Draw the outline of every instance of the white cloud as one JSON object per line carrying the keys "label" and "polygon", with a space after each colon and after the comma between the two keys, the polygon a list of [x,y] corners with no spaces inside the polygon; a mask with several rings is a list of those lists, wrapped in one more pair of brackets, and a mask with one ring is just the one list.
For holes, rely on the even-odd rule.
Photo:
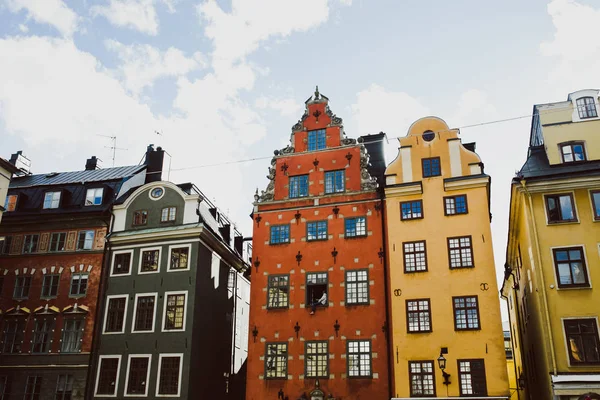
{"label": "white cloud", "polygon": [[[76,13],[72,10],[61,0],[6,0],[7,7],[13,12],[18,12],[22,10],[27,10],[27,17],[32,19],[39,23],[52,25],[63,35],[69,37],[73,35],[77,28],[79,18]],[[21,28],[22,24],[19,27],[22,32],[26,32]]]}
{"label": "white cloud", "polygon": [[353,1],[354,0],[339,0],[339,3],[342,5],[347,6],[351,6]]}
{"label": "white cloud", "polygon": [[176,77],[185,75],[190,72],[202,68],[206,67],[206,61],[204,56],[199,52],[194,53],[188,58],[181,50],[171,47],[163,52],[153,46],[137,44],[129,45],[125,45],[114,40],[107,40],[104,45],[110,50],[116,53],[121,61],[121,63],[118,68],[118,74],[124,81],[125,87],[133,93],[138,94],[146,87],[151,87],[156,80],[163,77]]}
{"label": "white cloud", "polygon": [[493,120],[497,118],[497,112],[495,106],[489,103],[487,94],[481,90],[475,89],[470,89],[461,94],[458,103],[458,107],[454,112],[451,118],[446,121],[452,127],[458,127],[466,125],[470,125]]}
{"label": "white cloud", "polygon": [[153,0],[107,0],[110,4],[103,6],[94,6],[89,9],[93,16],[105,16],[113,25],[130,28],[150,35],[157,35],[159,26],[159,22]]}
{"label": "white cloud", "polygon": [[23,33],[27,33],[29,30],[29,28],[24,24],[19,24],[18,26],[19,30]]}
{"label": "white cloud", "polygon": [[269,109],[277,111],[283,116],[288,117],[296,118],[301,114],[303,109],[302,105],[292,98],[278,99],[273,98],[264,96],[259,96],[255,101],[255,106],[260,109],[264,110]]}

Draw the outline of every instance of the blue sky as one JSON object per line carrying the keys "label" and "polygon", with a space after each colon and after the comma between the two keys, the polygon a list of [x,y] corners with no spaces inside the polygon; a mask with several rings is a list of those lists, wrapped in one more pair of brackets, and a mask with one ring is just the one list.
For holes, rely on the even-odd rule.
{"label": "blue sky", "polygon": [[[564,100],[570,91],[599,86],[600,48],[596,27],[600,25],[600,4],[592,0],[465,1],[267,0],[206,1],[166,0],[0,0],[0,157],[21,149],[32,160],[33,173],[81,169],[89,155],[99,156],[107,167],[112,164],[107,135],[118,137],[117,165],[136,164],[149,143],[163,146],[171,156],[171,181],[193,181],[231,215],[247,236],[251,233],[250,213],[253,190],[266,187],[267,160],[209,168],[190,167],[272,155],[272,150],[286,146],[291,127],[302,114],[303,103],[319,84],[321,92],[329,97],[332,110],[344,119],[345,132],[351,137],[384,131],[391,140],[386,149],[389,163],[396,154],[398,136],[403,136],[411,122],[425,115],[437,115],[456,127],[530,114],[533,104]],[[510,179],[525,159],[530,118],[460,130],[464,142],[474,141],[492,179],[493,230],[497,265],[503,265]]]}

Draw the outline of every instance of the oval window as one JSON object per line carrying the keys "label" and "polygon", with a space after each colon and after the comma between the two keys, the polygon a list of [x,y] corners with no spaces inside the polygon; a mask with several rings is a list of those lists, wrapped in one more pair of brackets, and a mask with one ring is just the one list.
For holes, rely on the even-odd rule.
{"label": "oval window", "polygon": [[422,136],[423,140],[427,141],[428,142],[432,141],[435,137],[435,133],[433,131],[429,130],[428,130],[424,132]]}
{"label": "oval window", "polygon": [[150,193],[150,194],[152,198],[156,199],[160,198],[163,194],[164,193],[164,189],[160,187],[155,187],[157,188],[152,189]]}

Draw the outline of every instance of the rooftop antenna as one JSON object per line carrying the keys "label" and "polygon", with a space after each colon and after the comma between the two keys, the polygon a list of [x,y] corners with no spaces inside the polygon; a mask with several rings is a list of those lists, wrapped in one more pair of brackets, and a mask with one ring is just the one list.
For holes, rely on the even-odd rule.
{"label": "rooftop antenna", "polygon": [[104,147],[112,150],[112,167],[114,167],[115,166],[116,150],[123,150],[125,151],[129,149],[123,148],[119,148],[116,146],[117,142],[117,137],[115,136],[103,135],[97,134],[97,136],[100,136],[111,139],[111,146],[104,146]]}

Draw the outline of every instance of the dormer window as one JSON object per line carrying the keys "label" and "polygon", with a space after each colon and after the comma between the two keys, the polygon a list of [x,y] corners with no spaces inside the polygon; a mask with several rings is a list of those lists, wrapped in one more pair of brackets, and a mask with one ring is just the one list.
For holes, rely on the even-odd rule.
{"label": "dormer window", "polygon": [[309,131],[308,134],[308,151],[322,150],[326,148],[326,132],[324,128],[319,130]]}
{"label": "dormer window", "polygon": [[571,142],[569,143],[564,143],[559,145],[561,150],[562,158],[564,163],[585,161],[586,160],[584,148],[584,144],[581,142]]}
{"label": "dormer window", "polygon": [[18,197],[17,195],[10,195],[6,197],[6,198],[4,207],[6,212],[11,212],[16,210],[16,206]]}
{"label": "dormer window", "polygon": [[583,97],[576,100],[577,109],[578,109],[579,118],[581,119],[594,118],[598,116],[594,97]]}
{"label": "dormer window", "polygon": [[57,191],[58,192],[46,192],[44,198],[43,209],[55,209],[59,207],[61,192]]}
{"label": "dormer window", "polygon": [[103,188],[95,188],[91,189],[88,189],[86,194],[85,205],[86,206],[102,205],[103,193]]}

